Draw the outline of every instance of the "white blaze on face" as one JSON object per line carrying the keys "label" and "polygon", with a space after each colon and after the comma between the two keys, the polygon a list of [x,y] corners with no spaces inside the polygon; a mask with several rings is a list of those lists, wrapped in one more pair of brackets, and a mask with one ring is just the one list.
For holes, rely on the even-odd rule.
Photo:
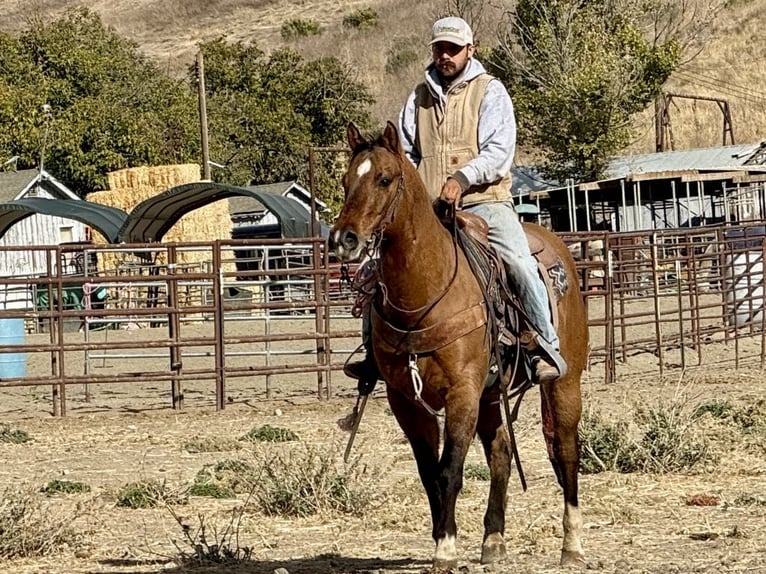
{"label": "white blaze on face", "polygon": [[358,167],[356,172],[358,177],[360,178],[370,171],[372,164],[370,159],[367,159],[361,163]]}

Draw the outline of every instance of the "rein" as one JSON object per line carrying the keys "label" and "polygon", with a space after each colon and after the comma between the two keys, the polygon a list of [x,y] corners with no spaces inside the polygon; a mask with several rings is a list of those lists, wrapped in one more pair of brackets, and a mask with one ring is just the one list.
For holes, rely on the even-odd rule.
{"label": "rein", "polygon": [[[456,279],[458,271],[458,245],[456,232],[457,226],[455,222],[455,213],[453,204],[451,212],[453,225],[453,233],[451,234],[453,251],[453,265],[452,274],[447,284],[440,294],[434,299],[419,307],[414,309],[408,309],[398,306],[389,298],[382,271],[382,265],[379,274],[379,282],[383,296],[383,303],[388,305],[396,311],[407,314],[412,314],[422,312],[422,314],[415,323],[417,326],[428,314],[446,295],[453,285]],[[395,199],[398,199],[400,193],[404,186],[404,174],[402,169],[399,187],[397,191],[397,195]],[[391,221],[394,219],[392,213]],[[382,238],[382,230],[380,234]]]}

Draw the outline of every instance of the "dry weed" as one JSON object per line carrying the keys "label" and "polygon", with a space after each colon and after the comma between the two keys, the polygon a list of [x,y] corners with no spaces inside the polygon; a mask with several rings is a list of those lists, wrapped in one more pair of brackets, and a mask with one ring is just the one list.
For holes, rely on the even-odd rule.
{"label": "dry weed", "polygon": [[7,559],[47,555],[77,545],[83,538],[84,533],[77,532],[72,525],[74,520],[85,514],[81,505],[72,510],[65,510],[60,507],[54,508],[44,503],[44,499],[31,486],[13,486],[5,490],[0,501],[0,558]]}

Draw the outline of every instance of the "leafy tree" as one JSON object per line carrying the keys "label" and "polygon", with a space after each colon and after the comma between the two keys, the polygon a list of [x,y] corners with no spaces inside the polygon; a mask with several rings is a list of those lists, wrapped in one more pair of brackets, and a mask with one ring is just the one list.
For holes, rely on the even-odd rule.
{"label": "leafy tree", "polygon": [[506,84],[513,95],[519,122],[519,140],[540,149],[546,155],[542,170],[547,177],[563,180],[570,177],[578,181],[598,179],[602,174],[609,158],[629,143],[631,136],[631,117],[646,107],[659,93],[663,84],[678,64],[681,54],[680,41],[674,37],[644,37],[643,11],[648,3],[659,4],[658,0],[519,0],[512,25],[489,57],[490,67]]}
{"label": "leafy tree", "polygon": [[[241,185],[250,181],[262,183],[284,180],[308,181],[307,153],[310,146],[324,146],[333,145],[343,140],[347,123],[352,120],[366,127],[370,121],[367,108],[373,102],[367,87],[355,79],[351,70],[333,57],[306,62],[299,53],[290,49],[278,50],[268,56],[255,46],[216,39],[201,45],[205,65],[211,156],[225,167],[212,173],[214,180]],[[332,160],[326,157],[318,181],[320,199],[337,206],[340,186],[327,172],[336,173]],[[192,81],[196,78],[196,68],[189,68],[189,74]]]}
{"label": "leafy tree", "polygon": [[44,152],[46,168],[82,196],[106,187],[106,172],[126,167],[190,161],[198,157],[198,134],[195,96],[185,83],[171,79],[141,55],[136,45],[104,26],[96,14],[83,8],[67,12],[60,19],[47,23],[36,19],[17,39],[7,35],[0,36],[0,123],[0,155],[20,155],[19,167],[35,166]]}

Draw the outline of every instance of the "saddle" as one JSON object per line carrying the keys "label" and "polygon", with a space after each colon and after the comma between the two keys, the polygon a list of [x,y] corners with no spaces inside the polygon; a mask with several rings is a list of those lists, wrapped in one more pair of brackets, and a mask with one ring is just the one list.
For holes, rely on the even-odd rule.
{"label": "saddle", "polygon": [[[447,228],[457,225],[457,239],[480,285],[493,321],[488,322],[488,335],[496,349],[494,363],[507,365],[515,353],[514,348],[519,346],[530,352],[541,346],[545,349],[545,344],[539,339],[524,311],[514,286],[508,279],[505,265],[489,243],[488,237],[489,227],[482,218],[469,212],[459,211],[455,213],[454,224],[440,213],[440,218]],[[557,303],[568,289],[566,273],[557,253],[529,231],[533,228],[523,224],[531,252],[537,261],[539,273],[545,285],[551,305],[550,310],[554,327],[558,327]],[[495,376],[487,379],[487,386],[494,382]]]}
{"label": "saddle", "polygon": [[[531,253],[535,258],[538,264],[538,269],[548,292],[549,300],[557,302],[562,298],[568,287],[566,275],[563,270],[563,265],[555,250],[549,248],[536,236],[528,232],[529,224],[521,223],[524,228]],[[488,252],[493,251],[488,240],[489,228],[485,220],[479,216],[465,211],[456,211],[455,218],[459,229],[473,242]],[[556,305],[553,305],[551,311],[553,315],[554,328],[558,326]]]}

